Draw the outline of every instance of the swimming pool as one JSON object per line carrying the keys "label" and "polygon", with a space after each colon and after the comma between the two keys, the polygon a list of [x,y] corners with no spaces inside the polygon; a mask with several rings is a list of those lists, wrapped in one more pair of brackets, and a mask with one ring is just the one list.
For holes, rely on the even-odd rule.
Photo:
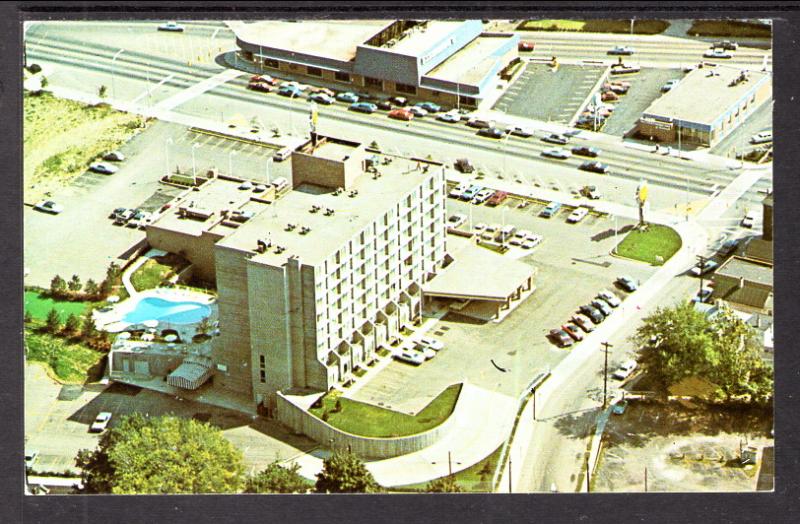
{"label": "swimming pool", "polygon": [[133,309],[124,315],[122,320],[132,324],[136,324],[151,320],[176,324],[189,324],[199,322],[211,314],[211,308],[207,305],[199,302],[186,300],[171,300],[159,297],[142,297]]}

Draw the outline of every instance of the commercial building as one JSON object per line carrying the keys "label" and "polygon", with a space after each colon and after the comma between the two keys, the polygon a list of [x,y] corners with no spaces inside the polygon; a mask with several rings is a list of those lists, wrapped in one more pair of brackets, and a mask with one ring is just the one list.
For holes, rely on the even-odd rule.
{"label": "commercial building", "polygon": [[678,142],[712,146],[729,134],[747,118],[755,109],[772,96],[771,74],[767,72],[746,70],[729,66],[707,64],[690,72],[672,89],[658,98],[644,111],[637,124],[636,131],[640,136],[663,142],[674,143]]}
{"label": "commercial building", "polygon": [[484,32],[481,21],[349,20],[345,21],[257,22],[232,22],[228,25],[234,31],[242,59],[262,67],[265,71],[295,77],[305,77],[324,82],[341,85],[341,90],[372,91],[430,101],[453,107],[460,105],[476,107],[496,85],[502,71],[519,60],[518,49],[519,36],[514,34]]}

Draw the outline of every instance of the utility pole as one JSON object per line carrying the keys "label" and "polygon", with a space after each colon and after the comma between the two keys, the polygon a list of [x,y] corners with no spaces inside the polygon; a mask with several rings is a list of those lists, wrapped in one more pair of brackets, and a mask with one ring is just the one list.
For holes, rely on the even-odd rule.
{"label": "utility pole", "polygon": [[508,467],[508,471],[509,493],[512,493],[512,462],[510,456],[510,454],[511,450],[509,449]]}
{"label": "utility pole", "polygon": [[608,368],[608,358],[609,348],[613,346],[607,342],[603,342],[602,345],[605,348],[603,349],[604,355],[604,369],[603,398],[603,409],[607,408],[607,382],[608,374],[607,375]]}
{"label": "utility pole", "polygon": [[452,467],[451,453],[449,450],[448,452],[448,466],[449,476],[453,476]]}
{"label": "utility pole", "polygon": [[699,278],[700,286],[699,291],[702,295],[704,277],[703,277],[705,265],[707,261],[707,257],[703,255],[695,255],[699,261],[699,267],[700,271]]}
{"label": "utility pole", "polygon": [[648,490],[648,482],[647,471],[647,467],[645,467],[644,470],[644,491],[647,492]]}
{"label": "utility pole", "polygon": [[589,464],[589,455],[585,454],[586,476],[586,492],[590,494],[590,479],[591,479],[590,475]]}
{"label": "utility pole", "polygon": [[533,419],[535,422],[536,418],[536,392],[535,387],[532,391],[532,403]]}

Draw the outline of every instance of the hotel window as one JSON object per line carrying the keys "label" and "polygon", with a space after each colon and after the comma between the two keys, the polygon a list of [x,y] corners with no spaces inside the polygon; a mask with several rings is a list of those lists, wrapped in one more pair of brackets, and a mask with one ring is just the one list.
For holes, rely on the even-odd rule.
{"label": "hotel window", "polygon": [[396,83],[395,86],[396,91],[398,92],[415,95],[417,91],[416,87],[412,85],[404,84],[400,83]]}
{"label": "hotel window", "polygon": [[264,58],[263,61],[264,66],[271,68],[278,69],[279,67],[279,63],[277,60],[266,58]]}
{"label": "hotel window", "polygon": [[321,69],[317,67],[307,66],[306,71],[309,76],[322,77],[322,71]]}
{"label": "hotel window", "polygon": [[382,80],[380,79],[375,78],[371,77],[364,77],[365,86],[370,87],[374,87],[380,89],[382,89]]}
{"label": "hotel window", "polygon": [[350,76],[348,73],[336,71],[334,76],[335,80],[342,82],[350,82]]}

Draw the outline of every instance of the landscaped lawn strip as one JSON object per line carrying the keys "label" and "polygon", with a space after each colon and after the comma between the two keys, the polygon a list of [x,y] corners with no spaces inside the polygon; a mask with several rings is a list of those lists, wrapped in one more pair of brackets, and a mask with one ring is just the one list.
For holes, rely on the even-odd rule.
{"label": "landscaped lawn strip", "polygon": [[[633,230],[615,247],[615,255],[644,262],[655,265],[661,265],[674,255],[680,248],[682,244],[680,236],[671,227],[653,224],[647,224],[647,229],[643,231],[638,229]],[[656,260],[657,255],[664,259],[660,262]]]}

